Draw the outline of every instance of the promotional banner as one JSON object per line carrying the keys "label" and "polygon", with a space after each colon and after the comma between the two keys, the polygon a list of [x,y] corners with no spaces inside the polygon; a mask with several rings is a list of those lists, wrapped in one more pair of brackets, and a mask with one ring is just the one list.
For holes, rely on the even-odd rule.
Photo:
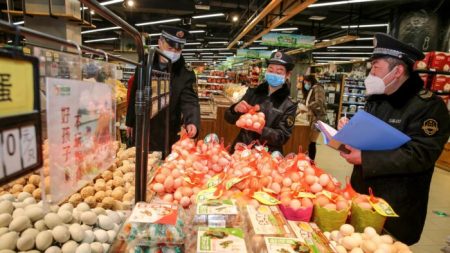
{"label": "promotional banner", "polygon": [[262,36],[262,41],[261,45],[277,46],[293,48],[311,48],[314,46],[315,36],[307,36],[294,34],[276,33],[268,33],[268,34]]}
{"label": "promotional banner", "polygon": [[263,58],[265,59],[269,59],[272,53],[272,51],[268,50],[256,50],[242,49],[238,49],[237,52],[237,57],[249,58],[254,59],[259,59]]}
{"label": "promotional banner", "polygon": [[90,181],[113,163],[115,152],[113,145],[115,138],[115,109],[114,90],[113,86],[107,84],[63,79],[47,78],[47,113],[50,165],[51,202],[59,202],[76,191]]}

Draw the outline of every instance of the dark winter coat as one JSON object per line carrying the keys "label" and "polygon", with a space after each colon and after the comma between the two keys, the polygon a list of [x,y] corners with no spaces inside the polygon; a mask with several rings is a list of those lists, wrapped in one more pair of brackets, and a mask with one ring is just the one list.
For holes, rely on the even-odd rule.
{"label": "dark winter coat", "polygon": [[409,244],[413,244],[419,241],[423,229],[426,216],[430,185],[435,163],[442,151],[445,143],[448,141],[450,124],[449,113],[442,100],[431,92],[423,89],[423,82],[417,74],[413,73],[409,79],[392,95],[374,95],[368,98],[365,110],[381,119],[413,139],[396,150],[382,151],[362,151],[362,165],[354,167],[351,179],[352,184],[356,191],[367,194],[370,186],[375,195],[383,198],[390,204],[400,217],[388,219],[385,225],[385,229],[400,241]]}
{"label": "dark winter coat", "polygon": [[[282,147],[288,140],[292,132],[295,121],[295,115],[297,107],[297,104],[292,101],[290,97],[290,92],[287,82],[280,89],[269,95],[269,86],[267,82],[264,82],[257,87],[248,89],[246,93],[241,100],[245,101],[252,106],[258,104],[260,105],[261,110],[265,115],[266,124],[261,135],[255,132],[242,129],[234,142],[233,146],[239,142],[249,144],[254,141],[258,141],[262,144],[266,144],[271,152],[277,150],[283,152]],[[242,114],[234,112],[234,108],[237,103],[226,110],[225,115],[226,121],[234,125]]]}
{"label": "dark winter coat", "polygon": [[[184,59],[182,55],[179,60],[172,65],[172,71],[170,87],[171,89],[169,110],[165,109],[151,120],[150,135],[150,151],[163,151],[164,147],[164,133],[166,128],[169,128],[169,149],[179,138],[178,134],[182,125],[194,124],[196,126],[198,135],[200,129],[200,107],[197,93],[193,90],[193,84],[197,81],[193,71],[186,68]],[[131,91],[127,110],[126,125],[135,128],[135,98],[137,85],[134,81],[132,87],[128,87]],[[170,116],[169,126],[166,126],[165,115],[168,111]],[[160,66],[156,58],[155,60],[154,69],[159,70]]]}

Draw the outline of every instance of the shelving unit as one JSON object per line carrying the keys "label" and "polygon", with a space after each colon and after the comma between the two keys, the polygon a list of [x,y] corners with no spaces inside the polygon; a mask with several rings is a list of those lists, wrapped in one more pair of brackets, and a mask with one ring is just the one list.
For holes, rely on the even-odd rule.
{"label": "shelving unit", "polygon": [[333,126],[337,126],[338,116],[340,108],[340,102],[342,98],[342,88],[344,75],[340,74],[334,74],[336,75],[322,76],[317,75],[316,77],[319,83],[321,83],[324,87],[325,91],[327,107],[327,123]]}
{"label": "shelving unit", "polygon": [[349,77],[350,73],[344,80],[344,90],[339,111],[339,117],[347,116],[347,118],[351,118],[357,111],[364,108],[365,104],[365,92],[364,79],[360,78]]}

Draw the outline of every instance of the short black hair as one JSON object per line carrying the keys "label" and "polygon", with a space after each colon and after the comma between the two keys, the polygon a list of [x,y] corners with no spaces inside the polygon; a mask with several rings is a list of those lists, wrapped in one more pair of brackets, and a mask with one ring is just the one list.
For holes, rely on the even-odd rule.
{"label": "short black hair", "polygon": [[405,71],[405,75],[409,77],[409,76],[412,71],[412,65],[405,63],[406,62],[402,60],[394,57],[385,56],[380,58],[383,59],[387,62],[388,62],[389,67],[389,71],[393,71],[392,70],[395,66],[400,65],[404,67]]}

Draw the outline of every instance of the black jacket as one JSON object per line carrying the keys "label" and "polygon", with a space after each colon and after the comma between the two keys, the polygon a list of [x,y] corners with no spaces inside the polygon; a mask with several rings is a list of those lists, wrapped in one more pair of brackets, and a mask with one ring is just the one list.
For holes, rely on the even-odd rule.
{"label": "black jacket", "polygon": [[[186,68],[183,56],[181,56],[179,60],[172,65],[170,104],[169,109],[170,120],[169,126],[166,126],[165,121],[165,115],[168,111],[167,108],[157,115],[151,120],[150,135],[150,150],[155,151],[163,151],[164,147],[164,132],[167,127],[169,127],[169,149],[179,138],[178,134],[182,125],[194,124],[197,128],[197,135],[200,130],[200,107],[197,93],[193,90],[193,84],[197,81],[193,71]],[[126,125],[135,128],[135,98],[137,86],[136,81],[131,88],[131,92],[127,110]],[[159,60],[155,57],[154,69],[158,70],[160,69]]]}
{"label": "black jacket", "polygon": [[[282,152],[282,147],[288,140],[292,132],[292,129],[295,123],[295,115],[297,107],[297,104],[293,102],[289,96],[290,94],[289,88],[286,82],[283,87],[273,93],[269,97],[268,93],[269,89],[267,81],[254,88],[249,88],[241,100],[245,100],[248,104],[253,105],[259,104],[262,111],[265,115],[266,124],[261,135],[255,132],[242,129],[234,142],[232,148],[238,142],[249,144],[253,141],[258,141],[262,144],[266,144],[271,152],[277,150]],[[234,110],[236,103],[226,110],[225,115],[226,121],[234,125],[242,114],[236,113]]]}
{"label": "black jacket", "polygon": [[362,151],[362,166],[354,166],[351,181],[354,188],[358,192],[367,194],[370,186],[375,195],[383,198],[390,204],[400,217],[388,219],[384,228],[400,241],[409,244],[413,244],[419,241],[423,228],[427,212],[427,207],[430,185],[435,163],[449,137],[449,114],[445,105],[441,99],[429,91],[423,89],[423,83],[417,74],[413,73],[409,79],[392,95],[374,95],[368,98],[366,106],[366,111],[376,116],[409,136],[413,139],[398,149],[386,151]]}

